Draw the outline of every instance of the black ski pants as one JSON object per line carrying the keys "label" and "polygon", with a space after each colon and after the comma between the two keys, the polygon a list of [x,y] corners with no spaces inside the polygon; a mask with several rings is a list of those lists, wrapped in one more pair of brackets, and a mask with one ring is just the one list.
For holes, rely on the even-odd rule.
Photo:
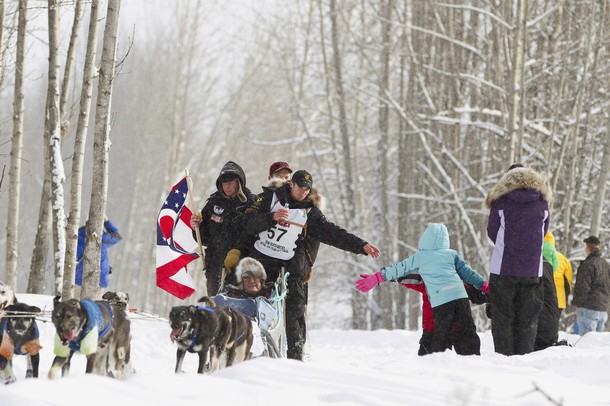
{"label": "black ski pants", "polygon": [[505,355],[523,355],[533,351],[537,333],[538,319],[543,303],[543,284],[540,277],[524,277],[502,276],[491,273],[489,281],[492,311],[492,335],[496,352]]}

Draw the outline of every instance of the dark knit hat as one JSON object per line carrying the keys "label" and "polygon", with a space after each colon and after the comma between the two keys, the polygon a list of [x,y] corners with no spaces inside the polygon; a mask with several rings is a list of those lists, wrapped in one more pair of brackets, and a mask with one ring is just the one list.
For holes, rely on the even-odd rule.
{"label": "dark knit hat", "polygon": [[313,180],[311,174],[305,170],[299,170],[295,172],[294,173],[292,177],[292,181],[302,188],[303,187],[307,187],[311,189],[312,188]]}
{"label": "dark knit hat", "polygon": [[601,242],[598,237],[592,235],[583,240],[583,242],[594,245],[600,245],[601,243]]}

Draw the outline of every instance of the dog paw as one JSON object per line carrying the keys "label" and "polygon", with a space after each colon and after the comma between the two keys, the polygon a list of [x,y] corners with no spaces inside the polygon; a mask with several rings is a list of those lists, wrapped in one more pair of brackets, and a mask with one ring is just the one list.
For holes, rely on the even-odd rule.
{"label": "dog paw", "polygon": [[15,377],[11,377],[7,379],[4,382],[5,386],[6,385],[16,382],[16,378]]}
{"label": "dog paw", "polygon": [[33,370],[31,369],[27,369],[26,372],[26,378],[32,378],[33,376]]}

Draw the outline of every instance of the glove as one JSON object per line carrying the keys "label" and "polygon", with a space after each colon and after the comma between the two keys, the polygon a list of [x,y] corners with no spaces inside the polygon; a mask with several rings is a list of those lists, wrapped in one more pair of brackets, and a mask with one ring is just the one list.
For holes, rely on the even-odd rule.
{"label": "glove", "polygon": [[224,265],[226,270],[229,271],[237,266],[240,260],[241,254],[240,250],[236,249],[231,249],[227,254],[224,261]]}
{"label": "glove", "polygon": [[489,282],[487,281],[485,281],[483,285],[482,285],[480,289],[483,293],[488,294],[490,293],[489,286]]}
{"label": "glove", "polygon": [[384,278],[381,272],[378,272],[374,274],[361,274],[360,277],[362,278],[356,281],[356,287],[359,291],[363,292],[367,292],[374,288],[374,287],[382,282],[384,282]]}

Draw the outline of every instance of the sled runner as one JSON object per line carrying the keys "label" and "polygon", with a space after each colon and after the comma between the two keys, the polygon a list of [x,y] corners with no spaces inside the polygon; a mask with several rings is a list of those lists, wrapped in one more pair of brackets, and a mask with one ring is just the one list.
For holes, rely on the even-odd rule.
{"label": "sled runner", "polygon": [[287,350],[285,327],[285,313],[284,309],[285,297],[287,292],[286,285],[286,281],[289,274],[282,271],[280,275],[275,283],[269,298],[261,296],[254,298],[236,298],[230,297],[221,292],[215,296],[213,298],[216,305],[230,307],[241,312],[256,322],[260,330],[263,343],[269,356],[273,358],[286,358]]}

